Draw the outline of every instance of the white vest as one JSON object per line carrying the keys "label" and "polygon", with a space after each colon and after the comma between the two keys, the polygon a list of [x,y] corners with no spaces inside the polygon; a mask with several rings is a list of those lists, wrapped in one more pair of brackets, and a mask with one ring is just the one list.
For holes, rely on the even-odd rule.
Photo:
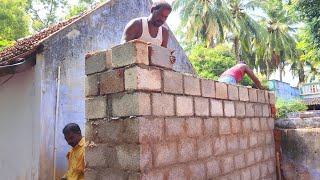
{"label": "white vest", "polygon": [[155,38],[151,37],[150,32],[149,34],[148,22],[147,18],[142,18],[142,34],[140,38],[138,38],[138,39],[143,41],[152,43],[153,44],[161,46],[163,40],[162,37],[162,26],[159,27],[158,33],[156,37]]}

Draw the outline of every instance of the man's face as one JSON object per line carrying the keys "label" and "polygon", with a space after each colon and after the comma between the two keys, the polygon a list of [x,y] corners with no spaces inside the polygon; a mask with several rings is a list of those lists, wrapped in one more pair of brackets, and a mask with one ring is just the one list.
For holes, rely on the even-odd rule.
{"label": "man's face", "polygon": [[163,8],[161,8],[157,10],[153,10],[152,15],[151,21],[153,25],[159,27],[163,25],[167,19],[169,15],[171,12],[172,11],[168,9],[161,7]]}
{"label": "man's face", "polygon": [[64,134],[65,139],[70,146],[75,147],[80,141],[82,137],[81,136],[80,132],[78,133],[69,132],[69,133]]}

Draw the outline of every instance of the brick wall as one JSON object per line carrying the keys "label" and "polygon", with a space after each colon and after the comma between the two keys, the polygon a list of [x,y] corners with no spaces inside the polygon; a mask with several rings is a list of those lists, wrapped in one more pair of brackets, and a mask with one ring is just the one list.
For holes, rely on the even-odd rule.
{"label": "brick wall", "polygon": [[86,146],[85,159],[87,163],[85,178],[90,180],[111,179],[228,179],[236,180],[263,179],[276,179],[274,141],[274,119],[271,114],[271,104],[274,104],[274,95],[269,92],[202,79],[173,71],[169,62],[169,54],[167,49],[160,47],[152,47],[153,52],[150,58],[148,45],[138,41],[134,41],[114,47],[110,50],[96,53],[86,58],[86,129]]}

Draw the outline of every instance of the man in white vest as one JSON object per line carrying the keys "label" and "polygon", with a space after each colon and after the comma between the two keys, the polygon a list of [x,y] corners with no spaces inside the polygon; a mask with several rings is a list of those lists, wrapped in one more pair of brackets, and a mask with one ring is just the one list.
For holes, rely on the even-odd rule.
{"label": "man in white vest", "polygon": [[[140,40],[167,48],[169,35],[169,30],[163,25],[167,19],[172,10],[171,6],[167,1],[159,0],[161,1],[154,2],[151,8],[151,13],[149,17],[145,17],[137,18],[132,20],[126,25],[121,41],[123,43],[136,39]],[[172,55],[170,59],[172,63],[175,63],[175,57]]]}

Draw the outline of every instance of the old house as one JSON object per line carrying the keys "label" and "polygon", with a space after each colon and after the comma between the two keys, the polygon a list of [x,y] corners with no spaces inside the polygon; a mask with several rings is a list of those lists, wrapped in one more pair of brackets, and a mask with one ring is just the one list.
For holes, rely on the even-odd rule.
{"label": "old house", "polygon": [[[67,165],[65,155],[69,147],[65,141],[62,132],[63,127],[70,122],[77,122],[83,129],[85,120],[84,109],[84,80],[85,74],[84,59],[85,53],[108,49],[115,45],[119,44],[125,25],[134,17],[148,16],[150,7],[149,0],[110,0],[91,11],[48,28],[30,37],[25,38],[19,41],[12,47],[0,52],[0,112],[1,116],[0,135],[0,140],[2,147],[0,154],[0,179],[18,180],[53,179],[59,179],[66,169]],[[171,32],[170,37],[169,48],[176,50],[177,62],[173,69],[182,72],[193,73],[193,70],[178,42]]]}

